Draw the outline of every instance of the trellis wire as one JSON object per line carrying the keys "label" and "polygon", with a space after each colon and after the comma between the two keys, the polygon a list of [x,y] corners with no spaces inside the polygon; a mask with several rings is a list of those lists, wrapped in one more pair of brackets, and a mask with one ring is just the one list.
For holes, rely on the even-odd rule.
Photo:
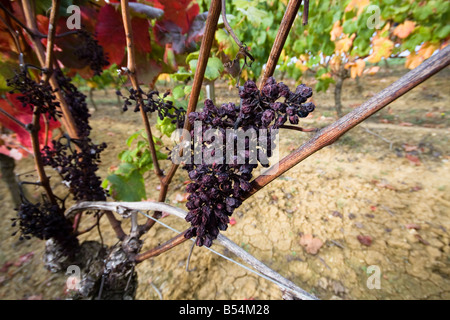
{"label": "trellis wire", "polygon": [[[292,292],[295,296],[295,291],[291,289],[279,282],[263,274],[262,274],[255,270],[246,266],[231,258],[224,255],[213,249],[208,247],[203,247],[205,248],[219,256],[227,260],[232,262],[248,271],[252,272],[260,277],[265,279],[273,283],[284,290]],[[145,213],[140,210],[135,210],[138,212],[142,214],[148,218],[151,219],[165,227],[178,234],[182,233],[181,232],[170,226],[151,216]],[[195,242],[195,239],[191,238],[190,240],[194,242]]]}

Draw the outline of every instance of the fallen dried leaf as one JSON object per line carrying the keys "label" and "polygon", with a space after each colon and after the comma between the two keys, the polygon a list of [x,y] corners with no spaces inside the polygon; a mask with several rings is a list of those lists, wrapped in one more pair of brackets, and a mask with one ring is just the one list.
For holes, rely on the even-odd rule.
{"label": "fallen dried leaf", "polygon": [[187,199],[190,194],[188,193],[179,193],[177,194],[176,195],[174,201],[176,203],[186,202],[189,200]]}
{"label": "fallen dried leaf", "polygon": [[421,163],[420,159],[416,156],[410,154],[406,154],[405,156],[411,163],[416,165],[417,166],[421,165]]}
{"label": "fallen dried leaf", "polygon": [[385,188],[391,190],[395,190],[393,191],[398,190],[395,187],[387,183],[381,182],[377,183],[376,182],[376,186],[380,188]]}
{"label": "fallen dried leaf", "polygon": [[304,247],[305,247],[307,253],[312,254],[314,255],[318,253],[319,249],[323,246],[323,243],[321,239],[315,238],[310,234],[305,234],[307,235],[303,235],[300,239],[300,244]]}
{"label": "fallen dried leaf", "polygon": [[405,151],[408,152],[416,151],[418,150],[418,146],[411,145],[407,144],[403,144],[402,146]]}
{"label": "fallen dried leaf", "polygon": [[370,246],[372,243],[372,238],[373,237],[369,236],[358,235],[357,238],[360,243],[366,246]]}
{"label": "fallen dried leaf", "polygon": [[14,261],[14,266],[19,267],[33,258],[34,254],[34,252],[30,252],[20,256],[18,260],[15,263]]}
{"label": "fallen dried leaf", "polygon": [[0,269],[0,272],[8,272],[10,266],[11,267],[13,264],[13,262],[9,261],[6,261]]}
{"label": "fallen dried leaf", "polygon": [[340,212],[336,211],[333,211],[332,214],[332,216],[336,217],[340,217],[342,220],[343,216]]}
{"label": "fallen dried leaf", "polygon": [[417,224],[413,223],[409,223],[404,226],[408,229],[412,229],[419,230],[421,229],[421,226]]}

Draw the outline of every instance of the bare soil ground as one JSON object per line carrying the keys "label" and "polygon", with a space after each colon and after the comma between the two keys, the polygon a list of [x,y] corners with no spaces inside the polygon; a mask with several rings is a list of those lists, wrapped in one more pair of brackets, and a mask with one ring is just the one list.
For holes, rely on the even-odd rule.
{"label": "bare soil ground", "polygon": [[[450,149],[449,145],[450,85],[450,72],[448,68],[393,103],[366,122],[354,129],[333,145],[318,152],[250,198],[234,214],[235,222],[224,234],[279,273],[323,299],[450,299]],[[139,280],[137,299],[281,299],[281,293],[274,284],[202,248],[195,247],[186,272],[186,262],[192,244],[188,241],[160,256],[148,260],[138,266]],[[65,299],[64,286],[67,276],[47,272],[42,265],[43,241],[19,241],[13,236],[10,219],[16,215],[4,182],[0,182],[1,215],[0,226],[0,299]],[[92,121],[95,142],[105,141],[109,147],[104,153],[100,176],[106,177],[109,167],[118,163],[117,154],[126,147],[125,139],[142,127],[139,116],[130,112],[122,114],[116,105],[113,93],[95,92],[98,111],[93,112]],[[394,69],[361,79],[363,90],[359,91],[353,79],[345,82],[343,99],[344,111],[349,111],[397,79],[407,71]],[[317,108],[313,116],[301,122],[306,127],[322,127],[332,122],[335,116],[333,109],[333,86],[326,92],[313,95]],[[280,155],[284,156],[308,139],[312,134],[287,131],[280,134]],[[176,234],[157,224],[145,237],[144,250],[163,242]],[[176,196],[184,193],[185,172],[179,170],[173,181],[168,201],[181,207],[185,204],[176,201]],[[235,101],[237,95],[222,82],[216,89],[218,102]],[[377,266],[381,273],[380,289],[368,289],[371,266]],[[157,180],[150,174],[146,180],[148,199],[157,199]],[[116,241],[109,225],[104,220],[100,231],[105,243],[113,245]],[[180,231],[187,227],[186,222],[173,217],[165,217],[162,221]],[[317,254],[305,246],[305,240],[310,235],[320,240]],[[17,163],[16,173],[23,173],[33,168],[31,158]],[[82,239],[100,239],[96,229]],[[215,250],[235,258],[218,245],[212,245]],[[63,188],[56,179],[52,183],[63,193]],[[82,222],[87,226],[93,222],[87,218]],[[38,196],[37,190],[30,190],[31,195]]]}

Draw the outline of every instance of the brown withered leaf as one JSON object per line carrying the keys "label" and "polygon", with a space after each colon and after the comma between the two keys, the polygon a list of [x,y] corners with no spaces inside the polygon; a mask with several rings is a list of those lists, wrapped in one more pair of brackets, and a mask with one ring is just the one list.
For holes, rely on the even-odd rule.
{"label": "brown withered leaf", "polygon": [[314,236],[310,234],[306,234],[301,236],[300,240],[300,244],[304,247],[307,253],[312,254],[314,255],[318,253],[319,249],[323,246],[323,241],[318,238],[312,237]]}
{"label": "brown withered leaf", "polygon": [[371,236],[368,236],[358,235],[357,238],[360,243],[366,246],[370,246],[372,244],[372,240],[373,241]]}

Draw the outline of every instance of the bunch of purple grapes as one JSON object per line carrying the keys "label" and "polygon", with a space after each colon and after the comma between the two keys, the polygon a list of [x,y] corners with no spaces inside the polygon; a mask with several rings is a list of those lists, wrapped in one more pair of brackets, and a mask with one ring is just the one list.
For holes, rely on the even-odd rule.
{"label": "bunch of purple grapes", "polygon": [[[96,174],[100,160],[100,153],[106,148],[106,144],[95,145],[89,137],[91,129],[89,125],[89,111],[87,107],[86,98],[71,82],[70,78],[65,76],[58,68],[54,73],[62,94],[68,105],[77,127],[78,139],[71,139],[65,136],[57,141],[52,141],[53,147],[46,146],[41,150],[43,165],[52,167],[61,175],[63,182],[67,185],[75,200],[98,201],[106,200],[107,193],[101,186],[101,180]],[[22,203],[17,210],[17,217],[13,223],[14,227],[18,226],[21,234],[20,239],[29,239],[31,235],[41,239],[55,239],[69,253],[74,252],[74,248],[78,246],[78,241],[72,231],[72,226],[70,221],[64,217],[64,200],[57,198],[57,204],[52,204],[47,198],[36,204],[32,203],[22,196]],[[28,77],[26,69],[7,81],[13,89],[13,93],[17,91],[22,94],[17,99],[22,102],[23,106],[36,108],[35,112],[54,119],[60,115],[59,110],[60,106],[50,86],[42,82],[38,83]]]}
{"label": "bunch of purple grapes", "polygon": [[[282,126],[288,121],[292,124],[297,124],[300,118],[304,118],[315,108],[313,103],[305,101],[312,96],[312,89],[302,84],[293,92],[282,82],[278,83],[272,77],[267,80],[261,92],[253,81],[248,81],[239,90],[241,105],[231,103],[215,106],[211,100],[205,100],[203,112],[193,112],[188,115],[188,120],[193,126],[190,137],[203,137],[203,133],[209,130],[217,130],[212,138],[201,139],[201,148],[197,148],[195,144],[191,144],[190,162],[182,167],[187,170],[192,181],[185,189],[190,194],[186,205],[189,210],[185,220],[192,224],[185,235],[186,239],[196,236],[196,245],[201,246],[210,246],[221,230],[226,230],[232,213],[242,204],[242,200],[251,189],[252,171],[260,164],[265,167],[269,166],[268,159],[272,154],[276,130]],[[254,134],[244,138],[245,150],[237,150],[237,129],[246,132],[252,129]],[[263,152],[258,152],[256,156],[257,162],[251,160],[255,158],[254,150],[249,149],[250,144],[256,139]],[[260,129],[266,129],[266,134],[262,136]],[[214,147],[220,142],[221,151]],[[226,129],[235,129],[231,133]],[[284,101],[277,101],[282,97]]]}
{"label": "bunch of purple grapes", "polygon": [[23,107],[30,107],[36,114],[45,114],[49,117],[47,118],[56,120],[56,117],[60,115],[59,108],[60,106],[56,99],[54,92],[49,84],[43,81],[37,82],[31,79],[26,68],[25,68],[20,72],[16,73],[12,78],[6,80],[7,86],[12,88],[11,93],[18,93],[22,94],[16,98],[21,102]]}
{"label": "bunch of purple grapes", "polygon": [[90,32],[82,29],[78,29],[76,33],[78,38],[76,43],[81,43],[74,53],[79,59],[87,63],[93,72],[94,70],[94,75],[99,75],[102,73],[103,67],[109,66],[109,62],[104,52],[103,47],[99,45],[97,40],[93,36]]}
{"label": "bunch of purple grapes", "polygon": [[58,172],[74,197],[75,200],[94,201],[102,201],[106,200],[106,192],[101,186],[101,179],[96,174],[100,160],[100,154],[106,147],[106,143],[98,144],[93,143],[89,137],[91,129],[89,122],[90,115],[86,100],[86,96],[82,93],[71,83],[71,79],[63,74],[61,70],[56,70],[55,75],[64,98],[68,105],[74,120],[77,126],[78,139],[71,139],[68,137],[63,137],[56,141],[52,141],[54,148],[44,147],[43,152],[43,161],[44,165],[50,166]]}
{"label": "bunch of purple grapes", "polygon": [[55,239],[62,247],[67,255],[73,255],[78,247],[78,241],[72,231],[72,226],[69,220],[65,218],[62,210],[58,205],[54,205],[44,199],[44,201],[36,203],[28,202],[25,198],[17,210],[18,212],[17,218],[13,218],[12,227],[19,227],[12,235],[20,233],[19,240],[30,239],[32,236],[42,240],[47,240],[51,238]]}
{"label": "bunch of purple grapes", "polygon": [[76,86],[72,84],[72,80],[70,77],[66,77],[60,69],[58,69],[53,72],[63,96],[68,106],[72,116],[76,124],[77,128],[77,133],[79,138],[87,138],[90,134],[91,128],[89,124],[89,119],[91,116],[88,108],[86,99],[86,95],[80,92]]}
{"label": "bunch of purple grapes", "polygon": [[67,137],[62,137],[57,141],[53,141],[53,150],[46,146],[43,151],[43,161],[44,165],[50,166],[58,172],[62,178],[64,183],[67,185],[75,200],[92,201],[105,201],[107,193],[101,186],[101,179],[96,174],[100,160],[100,154],[106,147],[105,143],[98,145],[94,144],[89,138],[83,138],[79,140],[71,139]]}

